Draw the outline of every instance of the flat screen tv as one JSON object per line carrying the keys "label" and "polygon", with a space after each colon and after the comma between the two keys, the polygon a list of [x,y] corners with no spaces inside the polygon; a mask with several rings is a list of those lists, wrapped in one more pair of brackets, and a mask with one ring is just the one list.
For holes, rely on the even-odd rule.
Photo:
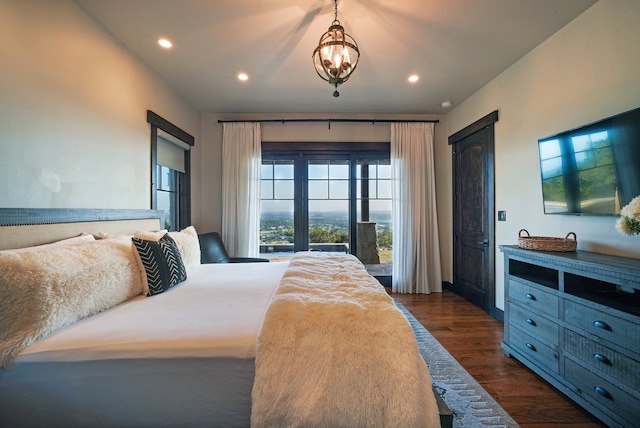
{"label": "flat screen tv", "polygon": [[618,215],[621,209],[632,199],[640,194],[640,107],[633,110],[545,138],[538,141],[545,214],[596,215]]}

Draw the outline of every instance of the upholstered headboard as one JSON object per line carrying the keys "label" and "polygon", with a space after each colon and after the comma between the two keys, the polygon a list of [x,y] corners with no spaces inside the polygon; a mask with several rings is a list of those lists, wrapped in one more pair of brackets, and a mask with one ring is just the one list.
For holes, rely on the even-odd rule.
{"label": "upholstered headboard", "polygon": [[131,234],[139,230],[159,230],[163,222],[163,211],[158,210],[130,209],[119,210],[115,209],[36,209],[0,208],[0,250],[11,249],[44,244],[79,235],[81,233],[90,233],[98,236],[100,232],[115,234]]}

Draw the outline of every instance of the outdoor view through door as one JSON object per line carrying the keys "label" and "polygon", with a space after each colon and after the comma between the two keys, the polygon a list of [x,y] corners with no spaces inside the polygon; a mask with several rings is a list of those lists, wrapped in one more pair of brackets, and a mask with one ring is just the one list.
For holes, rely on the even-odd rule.
{"label": "outdoor view through door", "polygon": [[267,152],[263,149],[261,180],[260,254],[272,260],[287,260],[297,251],[317,251],[351,253],[357,256],[375,276],[390,276],[392,267],[391,190],[391,169],[388,151],[352,153],[323,153],[308,151],[293,153],[279,153]]}

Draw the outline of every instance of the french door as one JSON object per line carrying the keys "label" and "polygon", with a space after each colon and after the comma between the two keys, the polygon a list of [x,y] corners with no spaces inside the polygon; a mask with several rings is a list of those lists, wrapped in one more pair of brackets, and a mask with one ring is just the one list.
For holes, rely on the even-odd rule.
{"label": "french door", "polygon": [[352,247],[350,238],[354,235],[352,228],[350,188],[350,160],[348,155],[303,155],[301,159],[302,169],[301,185],[302,191],[300,242],[299,250],[307,250],[349,253]]}
{"label": "french door", "polygon": [[391,244],[391,219],[390,170],[388,149],[343,152],[322,150],[276,151],[265,150],[263,142],[261,213],[261,255],[275,260],[289,258],[294,252],[307,250],[349,253],[356,255],[366,264],[380,264],[380,254],[384,254],[382,260],[390,264]]}

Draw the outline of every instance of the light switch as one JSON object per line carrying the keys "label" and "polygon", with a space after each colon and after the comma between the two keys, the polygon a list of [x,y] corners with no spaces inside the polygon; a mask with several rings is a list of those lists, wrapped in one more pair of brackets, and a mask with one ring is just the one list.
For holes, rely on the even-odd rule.
{"label": "light switch", "polygon": [[506,211],[498,211],[498,221],[506,221]]}

